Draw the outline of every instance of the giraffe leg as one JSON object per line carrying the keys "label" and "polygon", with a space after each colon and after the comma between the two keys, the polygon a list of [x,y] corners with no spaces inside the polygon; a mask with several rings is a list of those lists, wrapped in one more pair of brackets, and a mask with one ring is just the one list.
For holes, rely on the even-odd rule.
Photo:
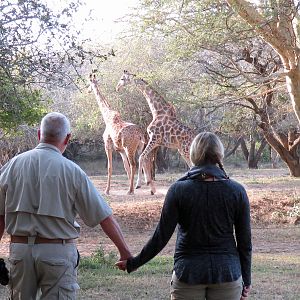
{"label": "giraffe leg", "polygon": [[139,159],[139,164],[138,169],[137,180],[135,188],[137,189],[141,188],[142,182],[142,176],[143,166],[141,165],[140,158]]}
{"label": "giraffe leg", "polygon": [[120,154],[122,158],[123,162],[124,168],[126,172],[128,179],[130,179],[130,165],[126,154],[125,151],[119,151]]}
{"label": "giraffe leg", "polygon": [[127,193],[128,194],[133,194],[134,192],[134,177],[136,170],[135,154],[135,150],[133,150],[125,149],[126,154],[127,154],[130,170],[129,185],[129,189]]}
{"label": "giraffe leg", "polygon": [[[140,160],[137,161],[139,161],[138,166],[137,180],[135,188],[137,189],[141,187],[142,183],[142,176],[143,168],[141,164],[140,165]],[[140,142],[137,150],[138,155],[140,156],[141,152],[142,153],[144,146],[144,142]]]}
{"label": "giraffe leg", "polygon": [[154,141],[150,140],[143,152],[140,156],[139,161],[140,166],[142,166],[145,174],[144,173],[145,176],[146,184],[150,186],[151,195],[154,195],[156,191],[156,189],[154,183],[152,179],[152,170],[151,165],[152,151],[159,145]]}
{"label": "giraffe leg", "polygon": [[[148,170],[152,170],[151,167],[151,161],[148,159],[144,158],[144,160],[142,161],[139,159],[138,175],[136,184],[135,188],[137,189],[141,188],[142,184],[142,172],[144,172],[145,180],[147,182],[146,172],[148,172]],[[151,179],[152,177],[152,171],[151,173]]]}
{"label": "giraffe leg", "polygon": [[105,191],[105,194],[109,195],[111,181],[112,171],[112,150],[111,148],[107,148],[106,150],[105,148],[108,164],[107,169],[108,175],[107,179],[107,183]]}

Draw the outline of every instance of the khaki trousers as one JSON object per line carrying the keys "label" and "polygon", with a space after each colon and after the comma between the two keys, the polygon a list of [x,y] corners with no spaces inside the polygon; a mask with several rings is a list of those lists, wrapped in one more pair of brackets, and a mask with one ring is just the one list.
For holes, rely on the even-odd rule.
{"label": "khaki trousers", "polygon": [[242,291],[242,278],[240,277],[237,281],[218,284],[201,284],[193,285],[187,284],[178,280],[174,271],[173,273],[171,283],[170,291],[171,295],[171,300],[240,300],[241,295]]}
{"label": "khaki trousers", "polygon": [[34,300],[38,299],[53,300],[75,299],[76,295],[76,290],[80,289],[77,283],[77,270],[76,266],[78,257],[76,244],[31,244],[11,243],[9,256],[10,266],[10,287],[12,300]]}

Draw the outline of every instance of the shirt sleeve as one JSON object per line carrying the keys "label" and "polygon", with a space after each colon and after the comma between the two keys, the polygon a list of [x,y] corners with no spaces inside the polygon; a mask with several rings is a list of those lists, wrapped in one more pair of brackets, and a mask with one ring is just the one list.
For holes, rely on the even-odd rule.
{"label": "shirt sleeve", "polygon": [[8,164],[7,164],[1,168],[0,171],[0,215],[4,215],[5,213],[5,204],[6,194],[7,186],[4,179],[4,171],[6,168]]}
{"label": "shirt sleeve", "polygon": [[4,188],[0,186],[0,215],[2,215],[2,217],[5,213],[5,202],[6,194]]}
{"label": "shirt sleeve", "polygon": [[77,195],[75,203],[75,207],[80,217],[87,226],[94,227],[106,218],[112,214],[112,210],[104,199],[97,190],[91,181],[86,174],[83,174],[77,191]]}
{"label": "shirt sleeve", "polygon": [[241,266],[242,276],[244,284],[247,286],[251,284],[251,270],[252,248],[251,236],[250,213],[250,206],[248,197],[244,188],[241,192],[239,208],[236,219],[235,226],[236,239],[237,243],[237,248],[239,253]]}
{"label": "shirt sleeve", "polygon": [[176,185],[171,186],[167,193],[161,213],[160,219],[154,233],[138,255],[134,258],[128,259],[127,264],[127,272],[129,273],[146,263],[154,257],[163,249],[170,239],[175,229],[178,222],[178,202],[176,198]]}

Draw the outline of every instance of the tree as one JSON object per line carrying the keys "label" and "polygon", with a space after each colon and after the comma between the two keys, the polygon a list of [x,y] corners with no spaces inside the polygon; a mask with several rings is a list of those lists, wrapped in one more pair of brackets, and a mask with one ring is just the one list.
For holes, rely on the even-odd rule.
{"label": "tree", "polygon": [[[161,1],[157,2],[145,1],[141,12],[142,28],[144,32],[166,36],[170,51],[168,57],[172,57],[174,61],[179,59],[189,61],[189,65],[197,65],[198,67],[190,68],[188,73],[192,83],[193,90],[207,110],[214,112],[222,107],[233,109],[239,107],[245,110],[249,110],[257,116],[257,124],[261,129],[266,140],[281,156],[288,166],[292,176],[300,176],[299,154],[297,150],[300,142],[298,135],[292,128],[277,126],[282,125],[289,115],[288,111],[282,113],[282,109],[286,109],[287,104],[282,83],[282,78],[276,75],[282,71],[282,63],[276,52],[265,43],[253,35],[253,30],[242,23],[233,14],[225,1],[191,1]],[[280,133],[290,137],[289,146],[280,138]],[[290,126],[295,128],[294,122],[291,118]],[[287,134],[290,130],[293,134]]]}
{"label": "tree", "polygon": [[85,40],[81,39],[78,30],[74,29],[74,24],[72,20],[73,13],[79,9],[81,4],[80,0],[66,1],[64,7],[57,7],[51,6],[51,1],[25,0],[12,1],[4,0],[0,2],[0,90],[1,94],[0,107],[1,116],[0,121],[0,127],[4,130],[16,127],[23,122],[32,124],[40,118],[41,106],[40,107],[41,94],[38,89],[52,85],[66,86],[77,82],[79,70],[85,60],[91,60],[95,57],[107,58],[108,54],[101,54],[85,47]]}
{"label": "tree", "polygon": [[4,76],[1,76],[1,70],[0,72],[0,128],[2,129],[2,133],[15,131],[17,127],[25,122],[29,125],[34,125],[39,118],[45,113],[45,108],[40,101],[40,92],[36,90],[30,90],[22,86],[14,85],[9,79]]}
{"label": "tree", "polygon": [[[256,134],[250,136],[250,140],[249,142],[250,144],[249,151],[247,145],[244,138],[242,136],[241,141],[241,148],[246,159],[247,160],[249,169],[258,169],[258,163],[261,158],[264,149],[267,144],[267,141],[263,138],[260,140],[255,139],[257,138]],[[256,146],[258,142],[258,149],[256,149]]]}
{"label": "tree", "polygon": [[73,14],[79,9],[82,4],[79,0],[67,0],[62,7],[55,7],[50,3],[34,0],[23,0],[15,1],[3,0],[0,5],[0,43],[1,47],[0,58],[2,72],[8,78],[12,80],[16,83],[29,84],[38,84],[55,83],[63,86],[72,82],[78,78],[78,69],[86,59],[92,59],[96,56],[106,59],[107,56],[94,51],[86,46],[87,40],[81,38],[79,30],[74,27]]}
{"label": "tree", "polygon": [[299,64],[300,56],[300,28],[298,23],[299,19],[298,11],[299,7],[298,1],[285,0],[269,1],[260,1],[259,5],[254,4],[243,0],[229,0],[227,1],[238,14],[269,44],[273,47],[280,57],[284,68],[284,74],[286,78],[287,89],[289,93],[295,113],[300,124],[300,62]]}

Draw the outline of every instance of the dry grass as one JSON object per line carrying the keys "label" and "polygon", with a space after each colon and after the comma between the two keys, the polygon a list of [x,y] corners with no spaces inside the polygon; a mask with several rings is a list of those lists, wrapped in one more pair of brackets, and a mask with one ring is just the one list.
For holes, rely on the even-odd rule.
{"label": "dry grass", "polygon": [[[253,233],[253,246],[254,250],[253,267],[253,290],[249,300],[300,299],[299,283],[300,277],[300,228],[298,224],[300,216],[297,209],[300,204],[300,179],[290,177],[287,169],[269,170],[249,170],[229,169],[228,174],[234,179],[244,184],[250,199]],[[174,236],[159,256],[135,273],[128,275],[116,270],[107,264],[103,268],[100,263],[97,269],[82,268],[79,270],[81,288],[78,299],[169,299],[169,284],[175,240]],[[114,175],[111,190],[111,195],[106,197],[114,211],[115,215],[121,226],[127,241],[133,252],[137,254],[151,235],[158,220],[166,192],[171,183],[182,175],[174,173],[166,175],[157,175],[156,182],[157,192],[154,196],[150,195],[149,188],[145,186],[135,191],[135,195],[126,195],[128,184],[126,177],[122,174]],[[105,237],[98,227],[91,229],[82,224],[81,235],[78,246],[83,259],[89,260],[91,254],[102,248],[105,253],[116,252],[115,248],[109,239]],[[100,192],[104,190],[106,182],[106,175],[99,176],[94,169],[91,177]],[[7,257],[8,245],[8,239],[6,235],[0,245],[1,256]],[[0,300],[3,294],[0,288]]]}

